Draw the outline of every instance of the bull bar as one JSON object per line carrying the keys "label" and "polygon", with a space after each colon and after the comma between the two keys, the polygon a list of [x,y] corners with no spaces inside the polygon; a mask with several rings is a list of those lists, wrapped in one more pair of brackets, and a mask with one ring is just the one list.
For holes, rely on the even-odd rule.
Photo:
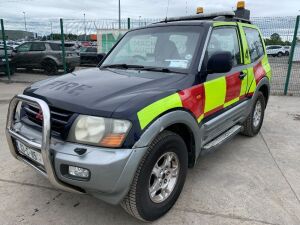
{"label": "bull bar", "polygon": [[[15,96],[10,102],[7,117],[6,130],[6,134],[10,151],[13,156],[17,159],[32,167],[47,178],[53,186],[59,189],[70,192],[79,193],[84,193],[82,190],[72,187],[61,182],[56,176],[54,166],[52,162],[50,151],[51,127],[51,115],[49,107],[47,103],[43,100],[28,96],[20,94]],[[39,107],[41,111],[43,116],[42,139],[42,143],[37,143],[18,133],[13,127],[15,120],[15,115],[17,107],[20,102],[22,102]],[[44,164],[45,171],[41,169],[19,154],[17,152],[13,139],[19,140],[29,147],[40,150]]]}

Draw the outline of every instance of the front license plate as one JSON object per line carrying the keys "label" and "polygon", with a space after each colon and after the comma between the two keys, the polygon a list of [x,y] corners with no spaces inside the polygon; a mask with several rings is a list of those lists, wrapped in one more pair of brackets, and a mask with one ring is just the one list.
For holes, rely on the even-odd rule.
{"label": "front license plate", "polygon": [[17,149],[19,152],[21,154],[42,165],[44,165],[41,153],[35,150],[28,147],[22,143],[17,140],[16,139]]}

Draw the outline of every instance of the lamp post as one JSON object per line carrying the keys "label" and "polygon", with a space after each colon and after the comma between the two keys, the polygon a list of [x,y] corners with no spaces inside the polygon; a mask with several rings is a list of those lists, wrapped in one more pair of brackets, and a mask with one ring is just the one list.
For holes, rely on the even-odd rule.
{"label": "lamp post", "polygon": [[25,31],[27,31],[26,20],[26,14],[23,10],[24,20]]}
{"label": "lamp post", "polygon": [[84,16],[84,32],[85,38],[84,38],[86,42],[86,26],[85,13],[83,14]]}
{"label": "lamp post", "polygon": [[119,3],[118,11],[119,13],[119,29],[121,29],[121,11],[120,0],[118,1]]}

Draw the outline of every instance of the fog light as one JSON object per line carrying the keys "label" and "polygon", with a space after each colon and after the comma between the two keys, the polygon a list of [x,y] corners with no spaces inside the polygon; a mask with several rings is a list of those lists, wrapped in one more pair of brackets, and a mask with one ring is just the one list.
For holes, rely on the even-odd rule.
{"label": "fog light", "polygon": [[90,171],[87,169],[86,169],[79,167],[73,166],[69,166],[68,172],[70,176],[71,175],[77,177],[84,178],[88,178],[90,175]]}

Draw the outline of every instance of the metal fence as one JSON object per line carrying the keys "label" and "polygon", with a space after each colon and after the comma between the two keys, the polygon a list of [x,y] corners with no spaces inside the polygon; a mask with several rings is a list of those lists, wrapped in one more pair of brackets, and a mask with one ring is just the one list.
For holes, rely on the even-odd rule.
{"label": "metal fence", "polygon": [[[119,31],[119,21],[116,19],[97,19],[93,20],[77,19],[68,19],[60,20],[34,19],[26,21],[19,21],[1,20],[2,26],[0,36],[0,44],[13,45],[12,40],[21,42],[29,40],[52,40],[60,43],[65,42],[71,42],[76,44],[97,46],[99,52],[106,53],[127,30],[130,29],[144,26],[162,20],[157,18],[151,19],[140,18],[136,19],[127,18],[121,20]],[[282,46],[282,52],[273,53],[269,58],[273,73],[271,90],[273,94],[282,95],[284,94],[300,96],[300,38],[299,17],[292,17],[255,17],[251,18],[252,22],[260,28],[267,46],[274,45]],[[61,53],[63,60],[66,55],[64,45],[62,45]],[[67,73],[65,62],[61,73]],[[0,58],[6,52],[0,49]],[[9,62],[9,58],[3,57],[2,61]],[[10,55],[10,49],[7,48],[7,55]],[[6,68],[6,74],[9,76],[8,68]],[[4,44],[1,40],[7,40]],[[5,63],[9,66],[11,63]]]}

